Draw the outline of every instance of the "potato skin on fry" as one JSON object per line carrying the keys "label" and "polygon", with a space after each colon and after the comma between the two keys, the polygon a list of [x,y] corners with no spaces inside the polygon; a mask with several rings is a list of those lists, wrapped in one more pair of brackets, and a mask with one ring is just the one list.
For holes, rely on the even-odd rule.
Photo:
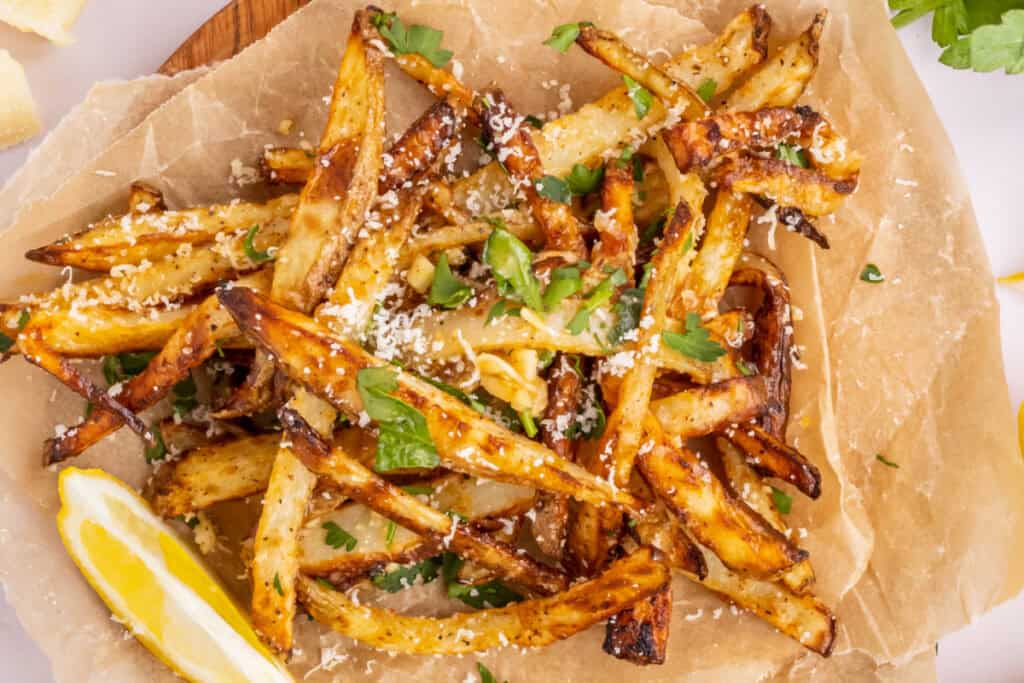
{"label": "potato skin on fry", "polygon": [[764,379],[760,376],[735,378],[711,385],[690,388],[670,396],[653,401],[651,405],[652,412],[662,425],[667,433],[684,439],[700,437],[717,432],[732,424],[745,422],[761,413],[767,400]]}
{"label": "potato skin on fry", "polygon": [[810,498],[815,499],[820,495],[821,478],[820,471],[801,453],[767,431],[756,425],[741,425],[735,428],[727,428],[723,433],[728,439],[745,453],[749,463],[763,476],[775,477],[789,482]]}
{"label": "potato skin on fry", "polygon": [[413,617],[400,615],[388,610],[353,604],[343,593],[326,588],[305,577],[300,577],[298,585],[301,600],[315,618],[338,632],[378,649],[413,654],[465,654],[504,646],[539,647],[567,638],[655,593],[671,579],[668,568],[654,560],[650,548],[641,549],[614,563],[598,577],[575,585],[555,596],[511,604],[505,607],[457,614],[443,618]]}
{"label": "potato skin on fry", "polygon": [[638,665],[663,664],[665,660],[669,634],[672,609],[672,599],[671,582],[667,582],[664,586],[648,598],[638,601],[631,607],[611,616],[606,625],[606,635],[602,647],[605,652],[617,658],[626,660]]}
{"label": "potato skin on fry", "polygon": [[801,168],[779,159],[768,159],[746,156],[728,156],[716,169],[714,175],[720,186],[742,192],[769,197],[782,206],[799,208],[806,216],[821,217],[836,212],[845,198],[854,192],[857,186],[857,177],[835,180],[817,170]]}

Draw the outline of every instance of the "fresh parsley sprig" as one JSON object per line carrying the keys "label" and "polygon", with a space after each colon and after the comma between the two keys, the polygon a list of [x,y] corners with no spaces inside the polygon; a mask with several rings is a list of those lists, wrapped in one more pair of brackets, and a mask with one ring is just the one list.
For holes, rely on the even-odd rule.
{"label": "fresh parsley sprig", "polygon": [[889,0],[889,8],[897,13],[892,18],[893,25],[899,29],[932,13],[932,39],[944,49],[939,61],[956,69],[970,69],[980,72],[989,72],[1002,68],[1008,74],[1024,74],[1024,0]]}
{"label": "fresh parsley sprig", "polygon": [[393,13],[382,13],[375,14],[372,20],[383,38],[387,41],[391,50],[396,54],[418,54],[425,58],[434,66],[438,68],[444,67],[452,58],[453,52],[439,48],[443,37],[443,32],[427,26],[416,24],[408,27]]}
{"label": "fresh parsley sprig", "polygon": [[473,289],[454,276],[449,266],[447,254],[442,254],[435,268],[433,280],[427,298],[429,304],[449,309],[457,308],[470,299]]}
{"label": "fresh parsley sprig", "polygon": [[653,96],[649,91],[628,75],[623,74],[623,80],[626,86],[628,95],[633,102],[636,115],[638,119],[643,119],[649,111],[653,103]]}
{"label": "fresh parsley sprig", "polygon": [[727,352],[723,347],[709,337],[709,331],[701,325],[700,316],[691,312],[686,315],[685,323],[686,331],[682,333],[668,331],[662,332],[662,339],[668,347],[686,356],[702,362],[713,362]]}
{"label": "fresh parsley sprig", "polygon": [[611,273],[590,292],[584,300],[581,307],[569,322],[566,329],[573,335],[578,335],[589,328],[590,317],[593,312],[610,301],[618,287],[626,283],[628,279],[624,271],[620,267]]}
{"label": "fresh parsley sprig", "polygon": [[532,269],[533,254],[527,246],[504,227],[497,226],[488,238],[483,249],[483,261],[492,269],[500,293],[504,296],[514,292],[529,308],[539,311],[543,311],[543,305],[540,285]]}
{"label": "fresh parsley sprig", "polygon": [[360,369],[357,376],[357,387],[364,409],[371,419],[377,422],[379,434],[374,468],[380,472],[410,468],[434,468],[441,462],[422,413],[408,404],[390,395],[398,386],[396,373],[388,367]]}

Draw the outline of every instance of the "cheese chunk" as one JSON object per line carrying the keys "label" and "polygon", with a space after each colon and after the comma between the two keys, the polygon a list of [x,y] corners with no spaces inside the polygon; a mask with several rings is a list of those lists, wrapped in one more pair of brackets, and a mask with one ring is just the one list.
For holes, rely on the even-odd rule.
{"label": "cheese chunk", "polygon": [[27,82],[24,71],[20,64],[14,60],[6,50],[0,49],[0,93],[4,93],[0,100],[0,149],[12,146],[38,133],[41,127],[36,112],[36,107]]}
{"label": "cheese chunk", "polygon": [[69,32],[71,26],[77,18],[86,0],[0,0],[0,21],[7,23],[22,31],[36,33],[58,44],[69,44],[73,39]]}

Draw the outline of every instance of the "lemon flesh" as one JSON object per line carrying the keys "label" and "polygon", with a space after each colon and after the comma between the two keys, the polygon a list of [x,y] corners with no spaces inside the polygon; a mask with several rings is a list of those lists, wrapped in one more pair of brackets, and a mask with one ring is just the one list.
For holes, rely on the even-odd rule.
{"label": "lemon flesh", "polygon": [[262,645],[246,618],[214,577],[203,566],[197,557],[130,487],[103,471],[66,468],[59,477],[59,491],[62,504],[57,525],[65,546],[81,572],[119,620],[145,646],[180,676],[197,683],[237,681],[281,682],[293,680],[280,662]]}

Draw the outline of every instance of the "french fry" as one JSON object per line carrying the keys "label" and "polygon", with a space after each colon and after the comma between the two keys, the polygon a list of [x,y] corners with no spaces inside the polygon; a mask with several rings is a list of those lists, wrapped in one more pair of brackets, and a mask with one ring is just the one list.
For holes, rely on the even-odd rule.
{"label": "french fry", "polygon": [[604,179],[601,192],[601,210],[595,214],[594,223],[598,236],[591,255],[592,266],[584,272],[584,289],[588,290],[598,284],[611,271],[621,268],[626,275],[629,286],[635,285],[635,266],[638,237],[636,226],[633,219],[633,194],[634,182],[631,168],[615,160],[605,164]]}
{"label": "french fry", "polygon": [[299,584],[302,602],[316,619],[343,634],[378,649],[415,654],[464,654],[503,646],[538,647],[566,638],[655,593],[669,581],[669,572],[662,564],[653,560],[651,550],[644,548],[614,563],[601,575],[589,581],[578,583],[558,595],[512,604],[505,607],[457,614],[444,618],[402,616],[388,610],[357,605],[340,592],[323,587],[313,580],[302,577]]}
{"label": "french fry", "polygon": [[216,503],[248,496],[265,490],[280,440],[280,434],[270,433],[202,446],[160,468],[149,486],[147,495],[158,515],[169,518],[202,510]]}
{"label": "french fry", "polygon": [[667,397],[651,401],[651,412],[662,425],[666,433],[684,439],[700,437],[721,431],[730,425],[744,423],[760,414],[767,400],[765,385],[762,376],[737,378],[714,384],[686,389]]}
{"label": "french fry", "polygon": [[559,592],[567,586],[567,578],[559,572],[515,552],[513,548],[494,541],[454,517],[439,511],[384,480],[351,458],[341,448],[329,449],[295,409],[286,408],[281,411],[280,418],[294,444],[295,453],[307,467],[331,480],[346,495],[413,532],[427,536],[458,553],[537,593],[548,594]]}
{"label": "french fry", "polygon": [[[628,492],[614,490],[577,466],[566,462],[541,445],[519,436],[488,420],[455,398],[408,373],[399,373],[395,396],[423,413],[431,436],[444,465],[466,473],[513,483],[528,483],[538,488],[562,493],[593,503],[613,502],[632,508],[638,503]],[[357,416],[362,407],[356,391],[356,375],[360,369],[382,366],[381,362],[347,340],[329,334],[325,328],[306,317],[278,306],[248,290],[238,287],[220,291],[221,303],[233,314],[241,329],[263,348],[272,353],[285,368],[294,381],[305,384],[346,414]],[[305,373],[306,368],[318,368],[318,372]]]}
{"label": "french fry", "polygon": [[[339,508],[308,519],[299,534],[301,572],[308,574],[329,574],[333,579],[357,577],[374,568],[394,563],[404,563],[438,554],[440,546],[437,542],[393,523],[385,517],[362,504],[352,502]],[[456,475],[447,475],[417,486],[417,490],[424,489],[430,492],[413,494],[433,508],[463,518],[479,528],[486,518],[513,518],[529,509],[535,498],[535,491],[529,487]],[[329,546],[325,540],[325,526],[332,523],[351,534],[357,541],[351,548]]]}
{"label": "french fry", "polygon": [[637,458],[637,465],[648,484],[658,497],[677,517],[698,542],[712,550],[728,568],[743,574],[768,579],[776,578],[797,563],[806,558],[807,553],[795,547],[781,534],[734,498],[695,453],[682,446],[668,446],[655,420],[650,417],[644,421],[648,437],[652,442],[650,447],[642,449]]}
{"label": "french fry", "polygon": [[131,184],[128,204],[129,206],[129,212],[133,214],[142,214],[166,211],[166,207],[162,193],[159,190],[141,182],[135,182]]}
{"label": "french fry", "polygon": [[757,425],[742,424],[724,429],[723,434],[746,454],[747,460],[755,470],[764,476],[774,477],[789,482],[810,498],[817,498],[820,494],[821,476],[819,470],[798,451]]}
{"label": "french fry", "polygon": [[817,170],[801,168],[779,159],[768,159],[746,156],[727,156],[717,167],[714,174],[715,179],[722,188],[768,197],[782,206],[798,208],[804,215],[815,217],[824,216],[835,212],[843,201],[857,188],[856,178],[835,180]]}
{"label": "french fry", "polygon": [[260,168],[261,174],[265,181],[271,184],[304,184],[312,173],[314,169],[316,155],[303,149],[283,147],[272,147],[264,150],[260,162]]}
{"label": "french fry", "polygon": [[[130,411],[139,412],[155,404],[195,367],[215,353],[218,342],[238,335],[238,330],[231,318],[220,305],[215,295],[211,295],[190,313],[184,322],[142,372],[124,383],[118,397],[121,404]],[[72,427],[58,437],[47,440],[44,446],[44,463],[51,464],[62,461],[79,454],[86,448],[119,428],[123,423],[122,417],[115,411],[109,411],[100,406],[80,424]],[[269,286],[269,273],[262,271],[246,277],[238,284],[265,291]]]}
{"label": "french fry", "polygon": [[67,266],[107,273],[115,266],[138,265],[146,260],[153,262],[176,253],[184,243],[196,246],[214,241],[219,234],[232,234],[249,229],[254,225],[267,225],[274,221],[288,219],[298,203],[297,195],[285,195],[265,203],[240,202],[175,211],[154,212],[105,218],[83,232],[27,252],[25,256],[30,260],[57,266]]}
{"label": "french fry", "polygon": [[606,636],[602,646],[604,651],[620,659],[624,659],[638,665],[664,664],[668,642],[672,603],[671,583],[669,582],[649,597],[638,601],[632,606],[609,617],[606,627]]}
{"label": "french fry", "polygon": [[[437,228],[411,237],[399,257],[398,269],[406,269],[418,255],[427,255],[462,247],[481,244],[486,241],[495,227],[487,221],[470,221]],[[509,220],[503,220],[505,227],[518,238],[529,244],[543,244],[543,233],[535,223]]]}

